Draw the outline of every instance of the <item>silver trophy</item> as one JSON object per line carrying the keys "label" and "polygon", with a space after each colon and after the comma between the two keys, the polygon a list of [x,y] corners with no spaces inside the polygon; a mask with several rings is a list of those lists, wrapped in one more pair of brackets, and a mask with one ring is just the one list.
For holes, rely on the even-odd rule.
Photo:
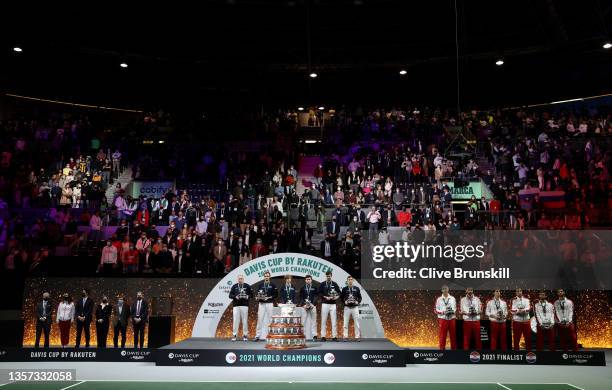
{"label": "silver trophy", "polygon": [[505,320],[504,316],[503,311],[502,309],[498,309],[497,315],[497,319],[500,321],[501,321]]}
{"label": "silver trophy", "polygon": [[546,319],[546,320],[542,322],[541,327],[544,329],[549,329],[553,328],[553,324],[550,320]]}
{"label": "silver trophy", "polygon": [[246,292],[246,288],[242,287],[244,288],[240,288],[239,292],[237,296],[237,299],[242,300],[248,300],[248,295]]}
{"label": "silver trophy", "polygon": [[328,296],[329,296],[331,300],[336,300],[339,296],[338,292],[333,287],[331,288],[330,288],[328,292]]}
{"label": "silver trophy", "polygon": [[268,298],[267,294],[264,290],[260,289],[259,288],[256,298],[259,301],[266,301]]}
{"label": "silver trophy", "polygon": [[469,316],[471,317],[475,317],[477,314],[476,309],[472,304],[469,308]]}
{"label": "silver trophy", "polygon": [[562,301],[560,304],[561,318],[560,325],[565,326],[567,326],[569,322],[569,321],[565,312],[564,302]]}
{"label": "silver trophy", "polygon": [[311,301],[307,298],[304,301],[303,308],[306,310],[311,310],[314,306]]}
{"label": "silver trophy", "polygon": [[[549,329],[553,328],[554,324],[553,322],[550,318],[546,317],[547,318],[544,318],[541,324],[541,327],[544,329]],[[544,305],[542,305],[542,312],[543,316],[546,316],[547,312],[546,311],[546,306]]]}
{"label": "silver trophy", "polygon": [[454,311],[452,307],[450,305],[446,305],[445,314],[446,318],[449,319],[454,315]]}
{"label": "silver trophy", "polygon": [[357,304],[357,301],[354,296],[352,292],[350,292],[345,302],[346,305],[349,306],[353,306]]}

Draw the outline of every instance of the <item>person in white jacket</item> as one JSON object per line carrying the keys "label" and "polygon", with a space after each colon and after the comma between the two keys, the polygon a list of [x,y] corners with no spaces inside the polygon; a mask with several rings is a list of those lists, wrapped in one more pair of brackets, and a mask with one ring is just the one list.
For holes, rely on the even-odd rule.
{"label": "person in white jacket", "polygon": [[506,302],[501,297],[501,292],[499,288],[494,291],[494,297],[486,303],[486,314],[490,321],[490,332],[489,336],[490,342],[490,350],[496,350],[498,345],[498,340],[500,340],[501,350],[507,350],[506,333],[506,321],[508,314],[508,307]]}
{"label": "person in white jacket", "polygon": [[473,288],[469,287],[466,290],[466,296],[461,298],[460,304],[461,312],[463,319],[463,335],[464,349],[466,350],[470,349],[470,343],[472,338],[475,338],[476,349],[481,351],[482,347],[480,329],[480,317],[482,310],[482,304],[480,299],[474,295]]}
{"label": "person in white jacket", "polygon": [[555,316],[557,324],[557,330],[559,334],[559,340],[562,351],[568,351],[567,339],[569,338],[571,345],[569,346],[573,351],[577,351],[577,336],[574,324],[574,303],[566,297],[563,289],[558,289],[557,292],[558,299],[554,302]]}
{"label": "person in white jacket", "polygon": [[531,336],[530,317],[529,313],[531,309],[530,300],[526,297],[523,296],[522,289],[518,288],[516,290],[516,295],[511,304],[512,320],[513,344],[515,350],[520,350],[520,343],[521,335],[524,339],[527,352],[531,349]]}
{"label": "person in white jacket", "polygon": [[59,304],[57,311],[56,321],[58,325],[60,332],[60,337],[62,348],[67,347],[69,343],[70,331],[71,325],[74,320],[75,311],[75,307],[68,294],[69,293],[63,293],[62,300]]}
{"label": "person in white jacket", "polygon": [[537,323],[537,338],[536,347],[537,351],[543,351],[544,339],[546,336],[548,339],[549,350],[554,351],[555,349],[554,331],[555,319],[554,306],[546,300],[546,292],[542,290],[539,294],[539,299],[534,305],[535,316]]}
{"label": "person in white jacket", "polygon": [[90,230],[89,235],[90,239],[95,241],[99,241],[102,237],[102,229],[103,223],[101,218],[100,217],[100,213],[101,212],[97,211],[91,216],[89,223]]}
{"label": "person in white jacket", "polygon": [[450,334],[450,338],[451,350],[456,349],[456,315],[457,307],[456,300],[453,296],[449,294],[449,290],[448,286],[444,285],[441,290],[443,294],[437,298],[435,304],[434,311],[438,318],[439,330],[439,349],[445,351],[447,334]]}

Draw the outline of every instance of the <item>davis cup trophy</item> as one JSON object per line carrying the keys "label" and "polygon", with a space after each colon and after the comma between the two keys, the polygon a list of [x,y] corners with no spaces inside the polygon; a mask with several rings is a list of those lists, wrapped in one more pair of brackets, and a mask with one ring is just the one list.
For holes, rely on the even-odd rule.
{"label": "davis cup trophy", "polygon": [[300,349],[306,347],[303,326],[301,323],[301,316],[295,314],[295,306],[290,300],[285,304],[278,304],[281,312],[280,315],[274,315],[270,324],[268,334],[266,341],[266,348],[283,350],[292,349]]}

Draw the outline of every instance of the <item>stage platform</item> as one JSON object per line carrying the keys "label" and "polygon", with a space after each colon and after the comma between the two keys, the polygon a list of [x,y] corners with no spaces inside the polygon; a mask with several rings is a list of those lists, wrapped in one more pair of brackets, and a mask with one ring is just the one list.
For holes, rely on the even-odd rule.
{"label": "stage platform", "polygon": [[271,350],[265,348],[265,342],[241,341],[232,342],[228,339],[206,338],[191,338],[157,349],[156,364],[162,366],[182,366],[186,365],[217,366],[293,366],[380,367],[402,367],[406,365],[405,353],[403,349],[387,339],[363,339],[359,342],[351,341],[328,341],[324,342],[320,341],[307,342],[307,348],[295,350]]}

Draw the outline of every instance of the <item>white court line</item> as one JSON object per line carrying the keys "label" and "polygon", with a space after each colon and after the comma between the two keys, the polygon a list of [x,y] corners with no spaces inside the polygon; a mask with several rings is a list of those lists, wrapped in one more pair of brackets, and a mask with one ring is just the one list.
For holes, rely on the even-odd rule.
{"label": "white court line", "polygon": [[512,390],[512,389],[498,382],[499,383],[495,383],[498,385],[503,388],[507,390]]}
{"label": "white court line", "polygon": [[567,383],[565,384],[573,388],[580,390],[586,390],[582,388],[569,383]]}
{"label": "white court line", "polygon": [[70,385],[59,390],[64,390],[75,387],[81,384],[86,382],[87,381],[83,380],[77,383]]}
{"label": "white court line", "polygon": [[[298,384],[302,383],[317,384],[329,383],[340,384],[375,384],[375,382],[353,381],[336,381],[332,382],[304,380],[306,381],[296,380],[291,381],[285,380],[266,380],[262,381],[254,380],[180,380],[182,379],[164,381],[156,380],[124,379],[86,379],[81,382],[140,382],[145,383],[152,382],[175,383],[259,383],[291,383]],[[509,388],[497,382],[488,382],[482,381],[480,382],[458,381],[385,381],[379,383],[388,384],[490,384],[499,385],[509,390]],[[518,383],[512,384],[523,385],[568,385],[580,390],[586,390],[570,384],[559,382],[550,382],[540,383],[526,382]]]}
{"label": "white court line", "polygon": [[0,387],[7,385],[13,382],[8,382],[6,383],[0,384]]}

